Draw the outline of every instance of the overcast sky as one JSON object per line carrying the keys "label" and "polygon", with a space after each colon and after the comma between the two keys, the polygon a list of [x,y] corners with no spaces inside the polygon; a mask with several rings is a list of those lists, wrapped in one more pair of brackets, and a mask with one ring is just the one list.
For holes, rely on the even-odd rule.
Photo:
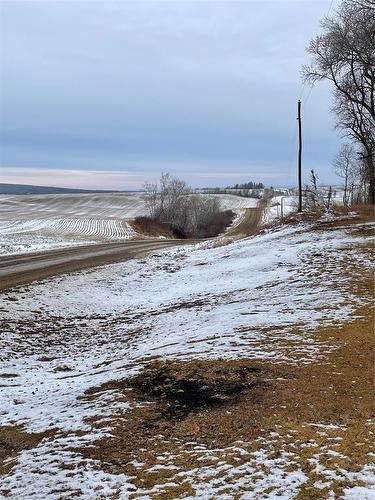
{"label": "overcast sky", "polygon": [[330,99],[329,88],[322,83],[311,91],[301,85],[300,68],[307,60],[305,48],[311,38],[318,33],[320,19],[335,7],[336,1],[326,0],[270,1],[202,0],[96,1],[64,0],[27,1],[1,0],[0,114],[2,182],[8,182],[81,187],[130,189],[140,187],[145,180],[157,179],[161,171],[168,171],[183,178],[195,186],[222,185],[251,180],[262,181],[267,185],[293,185],[296,181],[296,105],[302,91],[304,142],[304,170],[316,168],[322,182],[337,182],[332,172],[331,162],[339,144],[329,111]]}

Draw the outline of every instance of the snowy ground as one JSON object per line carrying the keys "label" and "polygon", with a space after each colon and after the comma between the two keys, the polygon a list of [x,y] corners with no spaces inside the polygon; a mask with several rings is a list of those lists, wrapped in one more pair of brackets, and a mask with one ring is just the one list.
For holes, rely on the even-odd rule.
{"label": "snowy ground", "polygon": [[297,210],[298,200],[296,196],[276,196],[271,199],[269,207],[265,211],[264,218],[264,222],[267,223],[272,221],[276,219],[280,219],[284,217]]}
{"label": "snowy ground", "polygon": [[[268,223],[276,219],[280,219],[292,213],[297,211],[298,205],[298,197],[297,193],[293,193],[292,190],[285,189],[285,194],[272,197],[269,206],[265,211],[264,218],[264,222]],[[331,200],[334,205],[339,206],[343,204],[343,188],[339,187],[332,187]],[[328,197],[329,187],[325,187],[320,189],[326,199]],[[283,192],[283,189],[279,190]]]}
{"label": "snowy ground", "polygon": [[[111,431],[107,428],[93,430],[83,419],[88,416],[106,417],[127,408],[128,402],[120,401],[115,391],[107,392],[93,401],[79,399],[86,389],[97,386],[106,381],[120,379],[137,371],[145,361],[155,356],[174,359],[236,358],[241,357],[294,364],[313,363],[335,350],[335,343],[318,341],[313,332],[316,327],[338,324],[351,316],[359,300],[339,278],[342,249],[354,248],[345,254],[365,267],[372,265],[366,255],[354,250],[365,238],[354,236],[344,229],[328,232],[320,239],[304,225],[275,230],[213,250],[195,247],[164,251],[149,257],[71,275],[58,277],[2,294],[0,303],[1,321],[0,347],[1,359],[0,425],[24,425],[27,431],[39,433],[54,428],[55,438],[46,437],[37,447],[21,452],[18,462],[2,482],[3,491],[10,490],[13,498],[71,498],[74,491],[84,498],[105,498],[114,493],[125,499],[132,488],[128,477],[103,472],[98,464],[82,457],[71,447],[88,446],[97,436]],[[306,479],[302,470],[286,474],[293,460],[287,453],[276,459],[271,457],[272,445],[265,442],[262,451],[248,452],[243,442],[227,453],[236,457],[248,456],[236,469],[229,461],[195,471],[178,471],[175,481],[189,479],[201,498],[229,498],[242,489],[249,475],[259,498],[269,498],[265,492],[273,485],[282,498],[292,498]],[[215,456],[216,451],[193,447],[180,452]],[[370,495],[368,485],[372,472],[364,471],[364,493]],[[230,484],[232,495],[220,496],[225,484]],[[348,486],[348,498],[374,498],[374,496],[353,496]],[[266,474],[259,464],[266,464],[270,472]],[[156,491],[143,492],[146,496]]]}
{"label": "snowy ground", "polygon": [[36,252],[56,248],[68,247],[104,241],[122,240],[134,237],[135,232],[128,223],[123,220],[108,219],[110,220],[81,218],[79,219],[30,219],[26,221],[0,221],[0,255],[9,255],[17,253]]}

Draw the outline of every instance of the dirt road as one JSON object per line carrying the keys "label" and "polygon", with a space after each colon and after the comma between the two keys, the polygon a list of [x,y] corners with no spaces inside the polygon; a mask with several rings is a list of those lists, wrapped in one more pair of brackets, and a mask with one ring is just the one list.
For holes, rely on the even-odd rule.
{"label": "dirt road", "polygon": [[239,223],[227,231],[226,234],[228,236],[241,236],[239,237],[250,236],[256,234],[259,230],[263,217],[264,210],[268,206],[270,197],[268,196],[260,199],[258,203],[256,208],[247,208],[244,216]]}
{"label": "dirt road", "polygon": [[151,251],[181,245],[196,243],[198,240],[132,240],[132,241],[108,243],[45,251],[41,253],[24,254],[0,257],[0,290],[42,279],[55,275],[79,270],[91,267],[123,261],[139,256]]}

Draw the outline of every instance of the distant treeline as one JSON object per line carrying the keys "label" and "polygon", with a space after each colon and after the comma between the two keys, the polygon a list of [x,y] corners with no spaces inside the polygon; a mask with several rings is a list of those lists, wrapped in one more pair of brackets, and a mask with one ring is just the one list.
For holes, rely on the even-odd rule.
{"label": "distant treeline", "polygon": [[226,189],[264,189],[264,184],[262,183],[256,183],[251,181],[247,183],[237,184],[236,184],[232,186],[227,186]]}
{"label": "distant treeline", "polygon": [[258,198],[262,198],[264,187],[264,183],[256,183],[252,181],[240,184],[236,184],[232,186],[222,187],[208,187],[195,190],[198,192],[208,194],[233,194],[238,196]]}
{"label": "distant treeline", "polygon": [[220,187],[208,187],[202,188],[202,191],[209,192],[223,193],[229,190],[251,190],[256,189],[254,190],[264,189],[264,184],[260,182],[261,183],[256,183],[252,181],[249,182],[240,184],[238,184],[238,183],[232,186]]}

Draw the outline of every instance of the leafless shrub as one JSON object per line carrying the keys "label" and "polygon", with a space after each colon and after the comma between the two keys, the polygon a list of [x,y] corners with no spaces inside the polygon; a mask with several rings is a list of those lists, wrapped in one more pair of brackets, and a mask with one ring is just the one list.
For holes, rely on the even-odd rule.
{"label": "leafless shrub", "polygon": [[315,211],[315,209],[319,212],[320,210],[324,210],[328,211],[332,208],[333,202],[332,204],[333,194],[332,187],[326,188],[319,188],[318,183],[319,178],[317,173],[316,173],[313,168],[310,172],[310,180],[309,184],[305,186],[304,195],[304,203],[305,209]]}
{"label": "leafless shrub", "polygon": [[175,235],[179,237],[208,237],[218,235],[233,220],[234,214],[230,211],[222,212],[219,199],[215,197],[193,194],[185,182],[172,176],[167,173],[163,173],[159,182],[154,184],[147,183],[144,187],[146,192],[146,201],[151,219],[157,221],[161,224],[168,225]]}
{"label": "leafless shrub", "polygon": [[353,196],[353,192],[355,184],[359,176],[358,169],[358,164],[353,145],[349,143],[344,143],[341,147],[333,163],[335,170],[336,174],[344,179],[344,184],[343,205],[349,205],[351,200]]}

